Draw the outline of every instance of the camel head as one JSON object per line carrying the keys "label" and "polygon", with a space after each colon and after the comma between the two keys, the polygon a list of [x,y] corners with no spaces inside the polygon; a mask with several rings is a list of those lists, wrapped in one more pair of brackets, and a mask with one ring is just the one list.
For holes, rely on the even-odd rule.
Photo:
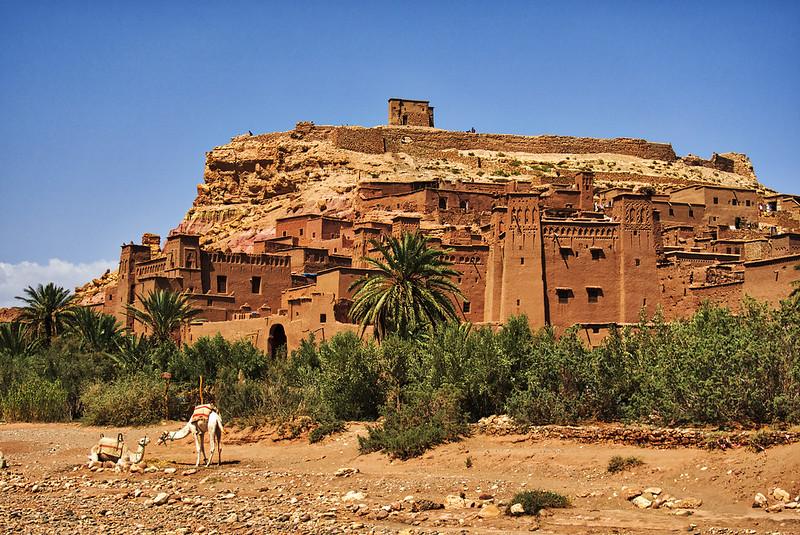
{"label": "camel head", "polygon": [[143,448],[149,444],[150,442],[150,440],[148,436],[144,436],[138,440],[138,445]]}
{"label": "camel head", "polygon": [[163,432],[159,438],[157,444],[160,445],[166,445],[166,443],[169,437],[169,433],[167,432]]}

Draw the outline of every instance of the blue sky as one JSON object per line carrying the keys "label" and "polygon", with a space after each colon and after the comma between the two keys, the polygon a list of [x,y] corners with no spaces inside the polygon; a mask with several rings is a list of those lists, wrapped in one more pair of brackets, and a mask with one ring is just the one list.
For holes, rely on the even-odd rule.
{"label": "blue sky", "polygon": [[166,234],[189,208],[202,175],[204,152],[241,132],[288,130],[300,119],[319,123],[376,125],[385,122],[387,97],[429,98],[436,107],[437,127],[528,134],[546,133],[602,137],[625,136],[671,142],[679,154],[736,151],[750,154],[761,181],[778,190],[800,193],[796,172],[800,133],[800,3],[794,2],[409,2],[13,2],[0,2],[0,301],[24,281],[32,262],[43,270],[35,276],[47,276],[52,258],[77,268],[75,278],[117,258],[119,245],[150,231]]}

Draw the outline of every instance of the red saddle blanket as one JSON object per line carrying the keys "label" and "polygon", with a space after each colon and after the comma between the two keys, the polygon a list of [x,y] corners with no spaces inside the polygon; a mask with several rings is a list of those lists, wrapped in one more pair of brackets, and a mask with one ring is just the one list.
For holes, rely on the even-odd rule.
{"label": "red saddle blanket", "polygon": [[214,406],[210,404],[206,404],[202,405],[199,405],[195,407],[192,415],[190,421],[193,422],[203,419],[208,419],[211,412],[215,410]]}

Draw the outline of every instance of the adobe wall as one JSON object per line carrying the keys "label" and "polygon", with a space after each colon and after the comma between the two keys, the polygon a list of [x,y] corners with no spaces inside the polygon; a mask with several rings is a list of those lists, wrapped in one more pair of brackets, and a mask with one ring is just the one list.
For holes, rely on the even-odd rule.
{"label": "adobe wall", "polygon": [[457,270],[462,274],[458,278],[457,283],[465,299],[457,301],[457,311],[463,311],[463,300],[470,303],[468,312],[459,313],[459,316],[470,322],[475,323],[484,321],[486,274],[488,251],[488,246],[461,246],[443,245],[453,249],[449,256],[449,260],[454,264],[453,268]]}
{"label": "adobe wall", "polygon": [[780,300],[786,298],[794,288],[793,282],[800,280],[800,271],[793,268],[800,263],[800,253],[794,255],[766,260],[745,262],[745,277],[743,289],[743,293],[759,300],[766,301],[776,306]]}
{"label": "adobe wall", "polygon": [[476,134],[463,132],[402,127],[381,126],[372,128],[352,127],[333,127],[331,141],[339,148],[367,153],[400,152],[423,155],[447,149],[467,150],[481,150],[538,153],[565,153],[580,154],[611,153],[627,155],[648,159],[667,161],[675,161],[677,157],[671,145],[663,143],[655,143],[640,139],[626,138],[599,139],[593,138],[547,135],[537,136],[523,136],[503,134]]}
{"label": "adobe wall", "polygon": [[[621,260],[618,241],[618,223],[585,223],[574,221],[548,221],[542,223],[544,268],[546,285],[545,289],[550,322],[553,326],[565,328],[577,323],[605,322],[616,321],[620,316],[619,295],[623,290],[620,279],[619,266]],[[588,288],[602,288],[602,295],[598,296],[597,302],[589,302]],[[566,293],[566,303],[560,303],[559,292]],[[595,258],[590,248],[596,248]]]}

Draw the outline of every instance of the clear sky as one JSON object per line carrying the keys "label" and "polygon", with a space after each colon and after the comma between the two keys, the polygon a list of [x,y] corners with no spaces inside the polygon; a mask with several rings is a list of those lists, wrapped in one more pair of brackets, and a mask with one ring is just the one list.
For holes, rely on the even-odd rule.
{"label": "clear sky", "polygon": [[735,151],[749,154],[763,183],[782,191],[800,193],[797,171],[800,125],[800,2],[469,2],[146,2],[0,1],[0,307],[30,282],[49,276],[66,285],[117,261],[119,245],[152,230],[165,236],[189,208],[202,177],[204,152],[237,134],[291,129],[299,119],[320,123],[373,125],[385,123],[387,97],[431,99],[438,127],[488,132],[641,138],[672,143],[678,154]]}

